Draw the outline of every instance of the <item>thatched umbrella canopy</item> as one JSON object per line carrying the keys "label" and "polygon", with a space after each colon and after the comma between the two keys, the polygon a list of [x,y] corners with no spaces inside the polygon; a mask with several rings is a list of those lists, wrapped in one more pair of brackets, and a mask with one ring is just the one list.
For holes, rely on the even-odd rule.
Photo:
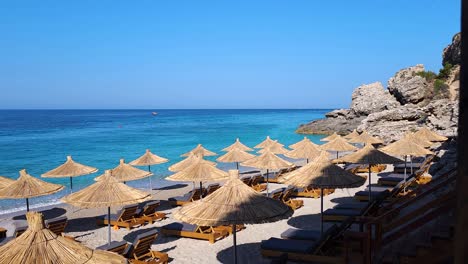
{"label": "thatched umbrella canopy", "polygon": [[167,169],[172,172],[177,172],[182,170],[199,161],[200,160],[209,164],[214,165],[212,166],[216,165],[216,163],[211,161],[205,160],[200,156],[200,157],[192,153],[187,157],[187,158],[179,162],[172,165]]}
{"label": "thatched umbrella canopy", "polygon": [[254,150],[252,149],[240,142],[239,138],[237,138],[235,142],[231,145],[223,149],[223,151],[227,152],[232,150],[234,149],[238,149],[244,151],[250,151]]}
{"label": "thatched umbrella canopy", "polygon": [[216,156],[217,154],[203,147],[202,144],[198,144],[197,147],[196,147],[190,151],[181,155],[181,157],[187,157],[191,154],[190,153],[196,154],[195,155],[204,157],[205,156]]}
{"label": "thatched umbrella canopy", "polygon": [[242,224],[253,224],[275,222],[290,217],[293,213],[290,207],[283,203],[258,193],[246,185],[239,179],[237,170],[229,170],[230,177],[227,182],[220,188],[204,199],[182,206],[179,210],[174,213],[174,218],[192,224],[204,226],[233,225],[234,250],[235,262],[237,264],[236,240],[235,225]]}
{"label": "thatched umbrella canopy", "polygon": [[318,147],[318,145],[317,145],[310,140],[310,139],[306,137],[305,136],[302,140],[290,145],[289,144],[289,148],[294,149],[298,148],[304,145],[312,145],[316,147]]}
{"label": "thatched umbrella canopy", "polygon": [[[294,171],[287,173],[279,179],[279,182],[286,184],[304,188],[309,186],[321,189],[321,213],[323,213],[323,188],[352,188],[361,186],[365,182],[365,178],[351,173],[332,163],[328,158],[328,153],[324,151],[317,158],[308,164]],[[323,222],[322,220],[321,229],[323,232]]]}
{"label": "thatched umbrella canopy", "polygon": [[47,178],[53,178],[70,177],[70,189],[72,192],[73,186],[72,178],[75,177],[86,175],[94,173],[98,171],[98,169],[90,166],[84,165],[74,161],[71,156],[67,156],[66,162],[56,168],[49,171],[41,175],[42,177]]}
{"label": "thatched umbrella canopy", "polygon": [[243,162],[252,158],[256,156],[247,152],[237,148],[234,148],[230,150],[225,154],[216,159],[218,160],[217,161],[226,163],[235,162],[237,167],[238,170],[239,168],[239,162]]}
{"label": "thatched umbrella canopy", "polygon": [[343,136],[344,139],[349,140],[353,139],[358,136],[360,135],[355,128],[352,132],[347,135]]}
{"label": "thatched umbrella canopy", "polygon": [[[153,173],[136,168],[126,163],[124,159],[120,159],[120,162],[118,166],[111,170],[111,175],[119,181],[125,182],[130,181],[142,179],[150,176],[154,174]],[[106,175],[104,174],[101,175],[95,178],[96,181],[99,181]]]}
{"label": "thatched umbrella canopy", "polygon": [[268,136],[267,136],[265,140],[253,147],[257,149],[258,149],[267,147],[272,144],[278,143],[277,141],[273,140]]}
{"label": "thatched umbrella canopy", "polygon": [[124,264],[128,262],[124,257],[112,252],[99,250],[93,250],[76,241],[71,240],[62,236],[57,235],[44,227],[42,214],[35,212],[28,212],[26,215],[29,227],[22,235],[8,242],[0,247],[0,263],[11,264],[23,263],[24,264],[68,264],[72,263],[77,264],[100,264],[104,263],[115,264]]}
{"label": "thatched umbrella canopy", "polygon": [[380,139],[376,137],[374,137],[365,131],[364,132],[360,134],[360,135],[348,140],[349,143],[361,143],[365,145],[374,144],[383,144],[384,142]]}
{"label": "thatched umbrella canopy", "polygon": [[[106,170],[101,180],[79,191],[69,195],[61,199],[62,202],[67,203],[80,208],[108,208],[108,217],[110,218],[110,207],[117,206],[121,206],[144,202],[145,201],[151,198],[151,195],[140,190],[130,187],[116,179],[115,177],[111,175],[111,170]],[[109,244],[111,240],[111,233],[110,220],[109,222]]]}
{"label": "thatched umbrella canopy", "polygon": [[223,180],[228,177],[228,173],[220,169],[216,168],[216,166],[206,162],[199,157],[197,162],[196,160],[193,164],[174,174],[165,178],[166,180],[175,181],[185,181],[200,182],[200,191],[202,194],[202,181],[214,181]]}
{"label": "thatched umbrella canopy", "polygon": [[264,148],[256,152],[261,154],[267,152],[265,151],[269,151],[275,154],[284,154],[290,151],[282,146],[285,146],[279,143],[275,140],[274,143],[269,144],[269,145]]}
{"label": "thatched umbrella canopy", "polygon": [[267,151],[260,155],[244,162],[240,164],[248,167],[252,167],[260,169],[266,169],[267,182],[267,186],[266,190],[268,195],[268,185],[269,169],[274,170],[286,168],[293,166],[293,163],[291,163],[277,156],[273,153],[267,150]]}
{"label": "thatched umbrella canopy", "polygon": [[421,137],[419,137],[414,134],[410,132],[409,132],[404,135],[405,136],[403,137],[410,141],[411,141],[422,147],[427,148],[431,147],[433,144],[432,142],[425,139]]}
{"label": "thatched umbrella canopy", "polygon": [[322,141],[331,141],[337,138],[338,137],[340,137],[340,135],[338,135],[335,131],[333,134],[319,140]]}
{"label": "thatched umbrella canopy", "polygon": [[[146,151],[143,155],[129,163],[130,165],[135,166],[148,166],[148,172],[151,172],[151,165],[155,165],[164,163],[168,162],[168,159],[164,158],[152,153],[149,149],[146,149]],[[149,184],[150,190],[152,189],[151,176],[149,176]]]}
{"label": "thatched umbrella canopy", "polygon": [[64,186],[57,184],[50,183],[43,181],[28,174],[25,169],[24,169],[19,172],[20,176],[17,180],[10,184],[9,184],[7,188],[0,189],[0,198],[9,199],[26,199],[27,211],[29,211],[29,198],[37,197],[52,194],[61,191],[64,187]]}
{"label": "thatched umbrella canopy", "polygon": [[12,179],[7,177],[1,176],[0,177],[0,189],[4,188],[15,182],[16,181]]}
{"label": "thatched umbrella canopy", "polygon": [[359,164],[368,164],[369,174],[368,173],[369,183],[369,203],[371,200],[371,166],[377,164],[393,164],[402,162],[402,160],[389,155],[375,148],[371,144],[367,144],[366,146],[359,150],[355,152],[340,158],[336,161],[345,162]]}
{"label": "thatched umbrella canopy", "polygon": [[356,147],[350,144],[344,139],[340,136],[338,135],[336,138],[320,146],[321,149],[323,150],[332,151],[336,151],[337,157],[338,159],[339,152],[342,151],[352,151],[357,149]]}
{"label": "thatched umbrella canopy", "polygon": [[307,163],[311,160],[317,158],[321,151],[317,145],[313,144],[305,143],[300,145],[299,145],[294,149],[285,153],[285,156],[296,159],[306,159]]}
{"label": "thatched umbrella canopy", "polygon": [[442,136],[431,130],[426,127],[421,127],[416,133],[415,131],[415,136],[422,138],[428,141],[444,141],[448,139],[447,137]]}

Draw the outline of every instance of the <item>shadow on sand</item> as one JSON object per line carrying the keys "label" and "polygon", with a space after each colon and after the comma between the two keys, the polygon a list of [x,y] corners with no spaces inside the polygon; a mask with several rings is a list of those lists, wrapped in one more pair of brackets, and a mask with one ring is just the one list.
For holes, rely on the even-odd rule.
{"label": "shadow on sand", "polygon": [[[59,217],[64,215],[68,212],[66,210],[62,208],[55,207],[53,208],[41,211],[38,211],[43,214],[44,219],[51,219]],[[12,219],[15,220],[26,220],[26,215],[24,214],[20,215],[18,215],[13,217]],[[36,211],[32,209],[31,211]]]}
{"label": "shadow on sand", "polygon": [[91,231],[95,230],[99,228],[100,227],[96,225],[96,218],[94,217],[82,217],[84,218],[79,218],[69,219],[66,227],[65,232],[78,232]]}
{"label": "shadow on sand", "polygon": [[[249,243],[237,245],[237,253],[238,263],[271,263],[271,259],[263,258],[260,251],[260,243]],[[229,247],[218,252],[217,256],[217,260],[222,263],[234,263],[234,249],[233,245]]]}
{"label": "shadow on sand", "polygon": [[159,188],[153,188],[153,190],[157,190],[161,191],[166,190],[171,190],[183,188],[188,186],[188,184],[176,184],[172,185]]}

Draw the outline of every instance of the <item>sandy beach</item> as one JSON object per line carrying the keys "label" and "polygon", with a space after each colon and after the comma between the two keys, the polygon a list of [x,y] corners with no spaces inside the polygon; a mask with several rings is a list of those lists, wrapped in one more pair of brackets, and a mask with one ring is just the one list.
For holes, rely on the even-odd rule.
{"label": "sandy beach", "polygon": [[[263,258],[260,253],[260,242],[271,237],[279,237],[282,232],[289,228],[320,229],[320,199],[306,198],[297,198],[304,200],[304,207],[296,210],[291,218],[273,223],[250,225],[246,225],[246,229],[238,232],[237,237],[239,263],[270,263],[271,259]],[[232,248],[233,242],[231,235],[212,244],[207,241],[187,238],[169,237],[160,234],[151,248],[168,253],[172,263],[230,263],[232,259]],[[73,236],[77,240],[93,249],[107,243],[107,226],[96,226],[95,217],[106,213],[106,209],[81,209],[65,204],[59,205],[36,209],[38,211],[43,211],[46,219],[62,216],[66,216],[69,221],[65,231],[66,235]],[[112,230],[112,240],[132,242],[137,235],[176,221],[171,215],[178,207],[173,208],[166,202],[168,198],[185,194],[193,188],[192,184],[176,183],[171,186],[153,190],[153,200],[161,200],[160,210],[168,215],[167,219],[151,224],[146,225],[129,230],[122,228],[118,230]],[[349,201],[358,202],[352,197],[356,191],[365,190],[367,183],[358,188],[337,189],[331,194],[324,197],[324,210],[342,202]],[[0,216],[0,225],[8,230],[7,236],[11,236],[16,225],[25,225],[24,211]],[[286,185],[269,183],[269,190],[271,191]],[[376,174],[372,174],[372,183],[377,182],[378,178]],[[119,208],[111,208],[111,213],[115,213]],[[391,171],[393,166],[388,166],[387,171]],[[325,228],[331,224],[325,223]]]}

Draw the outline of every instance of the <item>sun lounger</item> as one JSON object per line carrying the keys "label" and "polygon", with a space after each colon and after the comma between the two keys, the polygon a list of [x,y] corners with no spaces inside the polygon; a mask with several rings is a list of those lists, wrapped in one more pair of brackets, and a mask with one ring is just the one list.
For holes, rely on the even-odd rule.
{"label": "sun lounger", "polygon": [[290,207],[291,207],[291,209],[295,210],[302,207],[304,205],[304,201],[299,199],[293,199],[293,195],[296,191],[294,187],[289,187],[285,189],[284,188],[283,194],[281,200],[282,198],[283,203],[284,203]]}
{"label": "sun lounger", "polygon": [[[195,189],[182,196],[172,197],[174,198],[169,198],[168,200],[172,206],[180,206],[190,202],[198,200],[201,198],[201,193],[199,188]],[[202,188],[202,192],[204,191]]]}
{"label": "sun lounger", "polygon": [[[344,169],[353,173],[368,173],[369,171],[369,166],[365,164],[349,164],[345,166]],[[376,165],[371,165],[371,172],[376,173],[380,172],[386,169],[386,165],[382,164],[374,164]]]}
{"label": "sun lounger", "polygon": [[166,214],[162,212],[157,212],[156,210],[160,205],[160,201],[154,201],[147,203],[141,208],[137,209],[136,216],[137,214],[137,218],[139,218],[151,224],[156,221],[165,219],[166,218]]}
{"label": "sun lounger", "polygon": [[[320,189],[316,188],[309,187],[305,188],[297,188],[295,194],[295,196],[299,197],[314,198],[320,198],[321,193]],[[334,189],[323,189],[323,192],[324,196],[328,195],[334,192],[336,190]]]}
{"label": "sun lounger", "polygon": [[202,227],[185,223],[179,223],[175,222],[177,223],[172,223],[161,227],[161,233],[168,236],[175,236],[198,239],[207,240],[211,243],[214,243],[216,240],[221,239],[227,236],[228,232],[224,230],[215,230],[211,228]]}
{"label": "sun lounger", "polygon": [[283,194],[283,190],[284,192],[285,188],[281,188],[277,189],[273,191],[271,191],[268,195],[268,197],[276,200],[281,201]]}
{"label": "sun lounger", "polygon": [[262,183],[264,180],[263,176],[259,175],[255,175],[254,177],[253,175],[250,185],[251,187],[258,192],[262,192],[262,191],[266,190],[267,185]]}
{"label": "sun lounger", "polygon": [[45,220],[45,226],[54,233],[58,235],[62,235],[66,226],[68,222],[67,217],[59,217],[57,218],[52,219],[48,220]]}
{"label": "sun lounger", "polygon": [[244,176],[240,178],[242,182],[244,182],[246,185],[251,186],[251,181],[252,183],[253,176],[249,175],[250,176]]}
{"label": "sun lounger", "polygon": [[321,232],[317,230],[308,230],[292,228],[289,228],[280,235],[282,239],[306,240],[308,240],[315,241],[321,238]]}
{"label": "sun lounger", "polygon": [[367,203],[353,202],[355,203],[349,202],[351,203],[341,203],[334,206],[333,209],[346,209],[361,210],[367,207],[368,205]]}
{"label": "sun lounger", "polygon": [[[234,230],[233,231],[232,225],[221,225],[223,226],[209,227],[207,228],[211,228],[216,231],[226,232],[230,235],[232,234]],[[240,224],[241,225],[236,225],[236,232],[242,231],[242,230],[246,228],[244,225]]]}
{"label": "sun lounger", "polygon": [[297,166],[293,166],[293,167],[281,169],[277,172],[275,173],[271,172],[267,175],[269,176],[264,179],[270,183],[278,183],[278,181],[280,177],[283,174],[293,171],[301,167]]}
{"label": "sun lounger", "polygon": [[125,256],[129,259],[130,263],[139,264],[146,264],[150,263],[153,264],[157,264],[161,263],[163,264],[168,263],[169,259],[168,254],[162,252],[151,250],[151,247],[158,234],[157,230],[153,230],[139,235],[137,236],[132,244],[128,249]]}
{"label": "sun lounger", "polygon": [[120,255],[124,255],[126,252],[129,245],[126,241],[113,241],[109,244],[107,244],[97,247],[96,249],[108,251],[116,253]]}
{"label": "sun lounger", "polygon": [[203,196],[206,196],[212,193],[221,187],[221,185],[217,183],[213,184],[211,184],[207,186]]}
{"label": "sun lounger", "polygon": [[[145,220],[142,219],[137,217],[137,213],[138,205],[131,205],[123,207],[117,214],[115,214],[111,215],[110,220],[110,224],[114,226],[115,227],[124,227],[130,230],[132,227],[144,224]],[[101,216],[96,218],[97,225],[107,225],[108,223],[108,217],[106,214],[105,216]]]}

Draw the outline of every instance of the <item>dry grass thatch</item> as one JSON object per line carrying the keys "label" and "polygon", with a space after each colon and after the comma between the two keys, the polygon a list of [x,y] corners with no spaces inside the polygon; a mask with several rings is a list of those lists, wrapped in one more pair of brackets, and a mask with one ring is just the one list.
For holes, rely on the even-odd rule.
{"label": "dry grass thatch", "polygon": [[240,149],[235,148],[230,150],[227,153],[217,158],[217,161],[222,162],[228,163],[231,162],[242,162],[250,159],[255,157],[256,156]]}
{"label": "dry grass thatch", "polygon": [[321,152],[321,150],[315,144],[304,143],[296,146],[298,146],[294,149],[286,153],[285,156],[296,159],[307,159],[311,160],[317,158]]}
{"label": "dry grass thatch", "polygon": [[43,181],[28,174],[25,169],[24,169],[19,172],[20,176],[17,180],[12,183],[6,188],[0,189],[0,198],[12,199],[29,198],[47,195],[55,193],[62,190],[64,186],[57,184],[50,183]]}
{"label": "dry grass thatch", "polygon": [[365,131],[359,135],[352,138],[348,140],[348,142],[353,143],[362,143],[367,145],[370,144],[383,144],[384,142],[378,138],[376,137],[371,136],[370,134]]}
{"label": "dry grass thatch", "polygon": [[166,162],[168,162],[168,159],[164,158],[154,154],[148,149],[146,151],[143,155],[129,163],[130,165],[135,166],[147,166],[165,163]]}
{"label": "dry grass thatch", "polygon": [[188,223],[205,226],[227,225],[238,224],[252,224],[272,222],[288,218],[292,215],[292,211],[288,206],[281,202],[265,196],[257,192],[238,179],[238,170],[231,170],[229,180],[220,188],[203,199],[182,206],[179,210],[174,213],[174,218]]}
{"label": "dry grass thatch", "polygon": [[[120,163],[118,166],[111,170],[111,175],[116,179],[123,182],[142,179],[150,176],[154,174],[153,173],[143,170],[134,167],[126,163],[125,163],[124,159],[120,159]],[[95,178],[96,181],[100,181],[103,177],[104,179],[105,174],[103,174]]]}
{"label": "dry grass thatch", "polygon": [[279,142],[272,140],[268,135],[265,140],[253,147],[257,149],[258,149],[267,147],[271,145],[271,144],[275,144],[275,142],[277,143]]}
{"label": "dry grass thatch", "polygon": [[16,181],[12,179],[7,177],[1,176],[0,177],[0,189],[4,188],[15,182]]}
{"label": "dry grass thatch", "polygon": [[29,227],[22,235],[8,242],[0,247],[0,263],[9,264],[16,264],[20,263],[25,264],[78,264],[82,263],[97,264],[102,264],[106,263],[113,264],[123,264],[128,262],[124,257],[112,252],[97,250],[93,250],[80,243],[61,236],[59,236],[44,227],[42,214],[35,212],[28,212],[26,216],[28,221]]}
{"label": "dry grass thatch", "polygon": [[298,148],[304,145],[311,145],[317,147],[319,146],[311,141],[311,140],[304,136],[304,138],[302,140],[290,145],[289,144],[289,148],[294,149]]}
{"label": "dry grass thatch", "polygon": [[261,149],[258,151],[257,152],[261,154],[266,153],[264,152],[269,151],[275,154],[284,154],[288,152],[289,150],[283,147],[284,146],[276,141],[274,142],[276,143],[272,143],[266,146],[265,148]]}
{"label": "dry grass thatch", "polygon": [[203,147],[202,144],[198,144],[197,147],[196,147],[190,151],[181,155],[181,157],[187,157],[192,153],[198,156],[204,157],[205,156],[216,156],[217,154]]}
{"label": "dry grass thatch", "polygon": [[317,188],[348,188],[359,187],[365,182],[366,178],[351,173],[332,163],[328,158],[329,154],[323,151],[318,158],[304,166],[294,171],[287,173],[279,178],[279,182],[282,183],[299,187],[309,187],[309,186]]}
{"label": "dry grass thatch", "polygon": [[323,150],[334,151],[352,151],[357,149],[357,148],[347,142],[342,137],[338,135],[336,138],[320,146],[320,147]]}
{"label": "dry grass thatch", "polygon": [[404,156],[408,155],[415,156],[423,156],[433,154],[432,152],[406,138],[403,138],[387,146],[380,149],[382,151],[388,154],[396,156]]}
{"label": "dry grass thatch", "polygon": [[235,142],[231,145],[223,149],[223,151],[227,152],[232,150],[237,149],[244,151],[250,151],[254,150],[248,147],[242,143],[240,141],[238,137]]}
{"label": "dry grass thatch", "polygon": [[345,162],[359,164],[391,164],[404,162],[399,159],[389,155],[375,148],[370,144],[369,144],[361,149],[355,152],[340,158],[334,161]]}
{"label": "dry grass thatch", "polygon": [[180,171],[166,178],[166,180],[175,181],[191,181],[195,182],[206,181],[212,181],[223,180],[228,177],[228,173],[222,170],[221,170],[199,158],[196,162]]}
{"label": "dry grass thatch", "polygon": [[322,141],[331,141],[337,138],[337,137],[341,137],[335,132],[333,134],[319,140]]}
{"label": "dry grass thatch", "polygon": [[355,128],[352,132],[345,136],[343,136],[344,139],[349,140],[353,139],[358,136],[360,135]]}
{"label": "dry grass thatch", "polygon": [[242,163],[240,164],[243,166],[252,167],[260,169],[272,169],[272,170],[285,168],[293,166],[293,164],[277,156],[273,153],[269,151],[265,152],[259,156],[253,158]]}
{"label": "dry grass thatch", "polygon": [[433,144],[432,142],[417,136],[414,134],[410,132],[409,132],[404,135],[405,136],[403,137],[410,141],[411,141],[422,147],[427,148],[431,147]]}
{"label": "dry grass thatch", "polygon": [[143,202],[151,198],[151,195],[140,190],[130,187],[125,184],[118,181],[115,177],[111,176],[111,170],[106,170],[103,178],[95,183],[79,191],[62,198],[61,201],[82,208],[96,208],[120,206]]}
{"label": "dry grass thatch", "polygon": [[421,127],[416,133],[415,131],[415,136],[416,136],[428,141],[445,141],[449,138],[440,135],[433,131],[425,127]]}
{"label": "dry grass thatch", "polygon": [[193,164],[197,163],[200,160],[214,166],[217,164],[214,162],[205,160],[201,157],[197,156],[192,153],[187,157],[187,158],[179,162],[172,165],[167,169],[172,172],[177,172],[182,170],[188,167]]}
{"label": "dry grass thatch", "polygon": [[42,177],[51,178],[70,177],[74,177],[91,174],[97,172],[98,170],[99,169],[93,167],[84,165],[74,161],[71,156],[67,156],[67,158],[66,162],[56,168],[45,173],[41,175]]}

